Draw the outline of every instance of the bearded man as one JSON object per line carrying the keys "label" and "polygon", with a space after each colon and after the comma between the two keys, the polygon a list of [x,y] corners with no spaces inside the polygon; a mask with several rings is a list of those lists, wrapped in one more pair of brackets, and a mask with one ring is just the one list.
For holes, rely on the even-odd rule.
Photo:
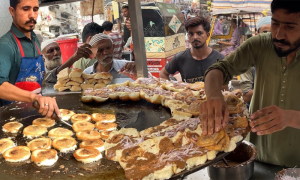
{"label": "bearded man", "polygon": [[50,39],[43,42],[42,41],[41,48],[43,57],[44,65],[45,63],[45,68],[46,76],[48,75],[46,74],[53,72],[54,69],[58,67],[62,64],[61,51],[58,43],[53,39]]}
{"label": "bearded man", "polygon": [[79,47],[77,51],[63,64],[62,63],[61,51],[59,45],[54,39],[43,41],[41,46],[44,64],[45,64],[45,70],[46,74],[45,78],[45,82],[50,83],[56,83],[57,81],[57,74],[62,70],[68,67],[70,68],[73,64],[82,58],[88,58],[91,56],[92,52],[90,49],[91,46],[89,44],[85,44]]}
{"label": "bearded man", "polygon": [[205,89],[207,100],[201,104],[200,108],[202,131],[203,135],[212,134],[225,126],[229,118],[228,108],[224,100],[220,87],[231,79],[233,75],[238,75],[244,73],[251,67],[255,67],[255,78],[253,94],[250,105],[251,120],[249,124],[251,125],[250,141],[258,148],[258,154],[256,160],[270,164],[291,167],[300,166],[299,144],[300,126],[300,84],[299,80],[300,76],[300,16],[299,1],[291,0],[273,0],[271,4],[271,10],[272,14],[271,23],[271,33],[262,33],[247,40],[234,52],[221,61],[215,64],[208,69],[205,79]]}
{"label": "bearded man", "polygon": [[[136,67],[134,62],[132,62],[125,60],[113,59],[114,51],[113,41],[106,34],[100,33],[93,36],[88,44],[92,47],[90,48],[94,53],[95,57],[97,60],[93,65],[85,69],[83,72],[87,74],[91,74],[99,72],[108,72],[113,75],[113,78],[126,78],[131,77],[134,81],[137,77]],[[119,71],[122,69],[126,69],[126,71],[121,73]]]}
{"label": "bearded man", "polygon": [[225,56],[207,46],[206,40],[208,39],[210,35],[209,30],[210,32],[210,23],[203,17],[195,17],[190,19],[185,23],[185,28],[188,34],[188,38],[192,48],[185,51],[179,53],[175,55],[171,61],[160,71],[160,78],[163,78],[169,80],[169,75],[177,72],[178,71],[180,72],[182,81],[190,83],[199,82],[204,82],[204,74],[207,69],[218,60],[222,60]]}

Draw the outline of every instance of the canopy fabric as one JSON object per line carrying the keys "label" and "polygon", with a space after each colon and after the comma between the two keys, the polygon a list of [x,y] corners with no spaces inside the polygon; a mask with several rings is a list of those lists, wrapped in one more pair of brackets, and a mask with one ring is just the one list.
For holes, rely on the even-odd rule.
{"label": "canopy fabric", "polygon": [[212,3],[212,8],[213,12],[215,9],[224,9],[237,8],[254,7],[258,7],[268,9],[270,8],[270,3],[271,5],[272,0],[213,0]]}

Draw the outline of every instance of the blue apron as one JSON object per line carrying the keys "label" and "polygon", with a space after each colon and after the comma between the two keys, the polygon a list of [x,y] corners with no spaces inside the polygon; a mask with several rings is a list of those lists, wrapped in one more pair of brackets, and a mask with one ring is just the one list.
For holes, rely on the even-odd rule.
{"label": "blue apron", "polygon": [[[15,35],[11,30],[11,32],[15,38],[19,48],[21,55],[21,59],[20,70],[16,81],[14,85],[19,88],[25,90],[38,94],[41,93],[41,89],[43,80],[44,79],[45,69],[43,59],[40,51],[36,43],[35,44],[36,47],[39,53],[39,57],[25,57],[23,49],[19,39],[15,36]],[[2,105],[7,105],[13,103],[13,101],[10,101],[2,100]]]}

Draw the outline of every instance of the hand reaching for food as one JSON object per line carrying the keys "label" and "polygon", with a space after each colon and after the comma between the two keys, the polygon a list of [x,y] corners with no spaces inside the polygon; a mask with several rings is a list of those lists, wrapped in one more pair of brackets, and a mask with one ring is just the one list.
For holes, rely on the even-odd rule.
{"label": "hand reaching for food", "polygon": [[135,62],[129,62],[125,64],[119,71],[120,74],[122,74],[126,75],[132,79],[135,80],[137,79],[137,73],[136,66]]}

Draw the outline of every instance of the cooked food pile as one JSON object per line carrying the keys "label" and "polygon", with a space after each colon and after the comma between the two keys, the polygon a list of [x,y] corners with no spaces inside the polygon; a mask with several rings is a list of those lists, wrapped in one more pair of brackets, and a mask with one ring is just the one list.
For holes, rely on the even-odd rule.
{"label": "cooked food pile", "polygon": [[85,74],[81,69],[75,68],[74,67],[71,71],[69,68],[66,68],[59,72],[57,76],[57,82],[54,86],[54,89],[60,91],[68,90],[68,89],[72,91],[79,91],[84,90],[89,88],[96,89],[104,87],[111,82],[111,81],[113,77],[110,73],[106,72],[101,73],[89,74]]}
{"label": "cooked food pile", "polygon": [[149,102],[155,104],[160,104],[166,107],[170,108],[172,113],[178,114],[186,116],[198,116],[200,103],[204,101],[206,98],[204,91],[204,83],[198,82],[193,84],[174,82],[167,81],[162,79],[144,78],[138,78],[135,82],[131,82],[127,81],[125,83],[119,84],[108,85],[107,87],[94,90],[95,89],[88,89],[83,92],[82,101],[86,103],[95,101],[96,102],[104,102],[110,99],[119,99],[125,101],[129,100],[133,101],[137,101],[141,99],[144,99]]}
{"label": "cooked food pile", "polygon": [[[177,174],[184,170],[203,164],[208,160],[213,160],[219,152],[229,152],[234,150],[236,146],[250,130],[248,123],[248,111],[240,97],[231,92],[223,92],[224,98],[228,106],[230,119],[227,126],[212,135],[202,136],[201,115],[199,115],[199,105],[207,99],[204,90],[204,83],[189,84],[180,82],[171,82],[161,79],[141,78],[133,82],[127,82],[94,89],[94,85],[83,92],[82,102],[103,102],[109,99],[119,99],[125,101],[129,100],[136,101],[143,99],[151,103],[163,105],[171,110],[172,118],[166,120],[157,126],[148,128],[140,132],[133,128],[123,128],[117,131],[116,117],[112,114],[95,113],[91,114],[78,114],[66,109],[60,109],[62,118],[73,123],[72,130],[60,127],[54,128],[55,120],[44,118],[35,119],[32,125],[23,128],[23,136],[31,141],[25,146],[17,146],[11,139],[0,139],[0,152],[7,161],[14,162],[24,161],[29,159],[39,166],[52,166],[59,158],[59,153],[73,153],[75,160],[85,163],[97,161],[103,157],[103,150],[107,159],[118,162],[125,171],[127,179],[137,180],[158,179],[169,179],[172,175]],[[18,132],[23,125],[18,122],[9,122],[3,126],[3,131],[8,133]]]}
{"label": "cooked food pile", "polygon": [[203,164],[208,160],[213,160],[219,152],[229,152],[234,150],[237,142],[241,141],[250,129],[248,125],[248,111],[241,98],[230,92],[224,92],[224,98],[229,108],[230,120],[226,127],[212,135],[203,136],[201,126],[201,114],[199,120],[199,105],[206,100],[203,83],[197,83],[191,84],[176,82],[171,82],[159,79],[141,78],[133,82],[126,82],[122,84],[111,85],[97,90],[89,89],[85,90],[82,97],[82,102],[103,102],[109,99],[131,100],[136,101],[142,99],[155,104],[161,104],[171,109],[173,117],[163,122],[159,125],[155,127],[151,127],[140,132],[132,128],[122,128],[121,130],[111,132],[106,140],[104,145],[106,157],[111,160],[118,161],[125,171],[127,179],[169,179],[172,175],[199,165]]}
{"label": "cooked food pile", "polygon": [[[85,163],[90,163],[98,160],[102,158],[102,153],[104,150],[104,144],[103,140],[107,139],[111,131],[116,130],[117,124],[115,123],[116,119],[115,115],[111,114],[107,114],[93,113],[92,115],[86,114],[76,114],[75,112],[65,109],[60,109],[62,118],[67,121],[69,120],[73,123],[72,130],[60,127],[54,128],[55,120],[47,118],[38,118],[32,121],[32,125],[27,126],[23,130],[23,136],[28,139],[27,146],[19,146],[12,140],[8,138],[0,139],[0,154],[2,154],[6,161],[13,162],[20,162],[32,159],[30,160],[39,166],[51,166],[55,164],[59,158],[58,151],[61,153],[72,153],[76,160]],[[18,122],[9,122],[4,125],[2,130],[6,133],[17,133],[23,125]],[[81,141],[78,150],[78,141]]]}

